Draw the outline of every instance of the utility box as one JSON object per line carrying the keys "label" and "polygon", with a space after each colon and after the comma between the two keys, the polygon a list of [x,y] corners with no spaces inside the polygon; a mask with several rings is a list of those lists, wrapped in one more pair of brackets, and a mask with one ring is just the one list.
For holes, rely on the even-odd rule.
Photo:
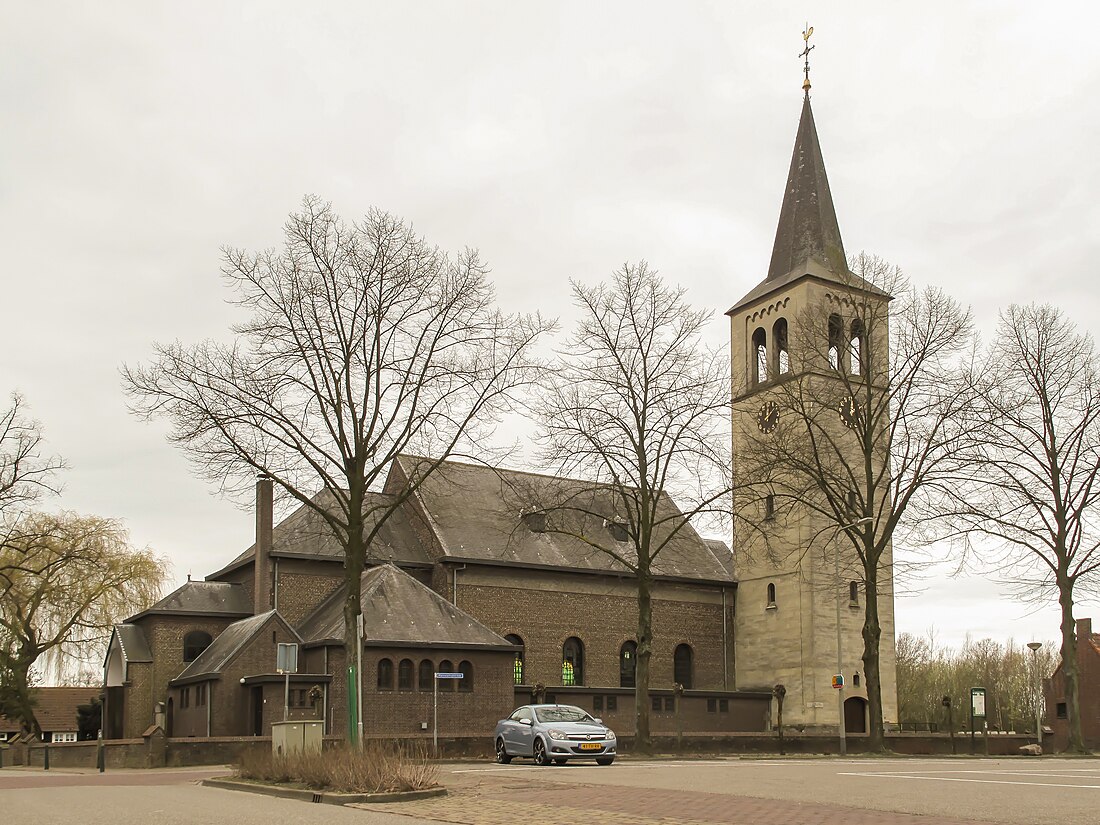
{"label": "utility box", "polygon": [[311,753],[318,753],[322,750],[323,728],[323,722],[319,720],[298,720],[272,722],[272,746],[274,755],[289,755],[296,752]]}

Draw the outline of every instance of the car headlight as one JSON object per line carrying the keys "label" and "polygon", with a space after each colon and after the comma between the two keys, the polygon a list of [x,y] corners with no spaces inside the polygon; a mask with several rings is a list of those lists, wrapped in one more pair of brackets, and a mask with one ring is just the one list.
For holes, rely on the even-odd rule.
{"label": "car headlight", "polygon": [[566,733],[559,730],[553,729],[549,729],[547,732],[550,738],[557,740],[565,740],[568,738]]}
{"label": "car headlight", "polygon": [[607,729],[605,732],[605,738],[610,739],[615,739],[616,736],[613,730]]}

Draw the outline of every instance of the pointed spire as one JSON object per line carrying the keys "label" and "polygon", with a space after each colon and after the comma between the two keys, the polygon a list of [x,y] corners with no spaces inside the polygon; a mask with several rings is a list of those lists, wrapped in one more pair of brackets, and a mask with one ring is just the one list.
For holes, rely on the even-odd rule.
{"label": "pointed spire", "polygon": [[807,90],[805,96],[768,273],[767,281],[782,278],[811,260],[838,275],[847,272],[845,255]]}

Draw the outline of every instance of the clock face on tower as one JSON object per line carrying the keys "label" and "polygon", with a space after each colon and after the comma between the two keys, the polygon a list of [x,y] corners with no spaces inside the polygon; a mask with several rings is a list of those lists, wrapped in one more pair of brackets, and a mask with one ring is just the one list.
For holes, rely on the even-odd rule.
{"label": "clock face on tower", "polygon": [[860,412],[860,408],[857,401],[852,396],[848,396],[839,404],[839,413],[841,421],[850,429],[855,429],[857,425]]}
{"label": "clock face on tower", "polygon": [[773,433],[778,424],[779,416],[779,409],[778,404],[774,401],[768,401],[762,405],[758,414],[758,426],[761,432],[767,434]]}

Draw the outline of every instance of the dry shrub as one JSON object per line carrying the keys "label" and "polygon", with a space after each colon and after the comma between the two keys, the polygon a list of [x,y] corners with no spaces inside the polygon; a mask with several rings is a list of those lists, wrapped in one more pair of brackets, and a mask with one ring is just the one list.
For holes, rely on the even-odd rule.
{"label": "dry shrub", "polygon": [[245,753],[236,765],[239,778],[271,783],[302,785],[310,789],[350,793],[369,793],[419,790],[437,785],[438,767],[428,759],[426,748],[419,745],[411,746],[393,742],[366,742],[361,749],[342,745],[316,753],[295,752],[287,755],[274,755],[270,752]]}

